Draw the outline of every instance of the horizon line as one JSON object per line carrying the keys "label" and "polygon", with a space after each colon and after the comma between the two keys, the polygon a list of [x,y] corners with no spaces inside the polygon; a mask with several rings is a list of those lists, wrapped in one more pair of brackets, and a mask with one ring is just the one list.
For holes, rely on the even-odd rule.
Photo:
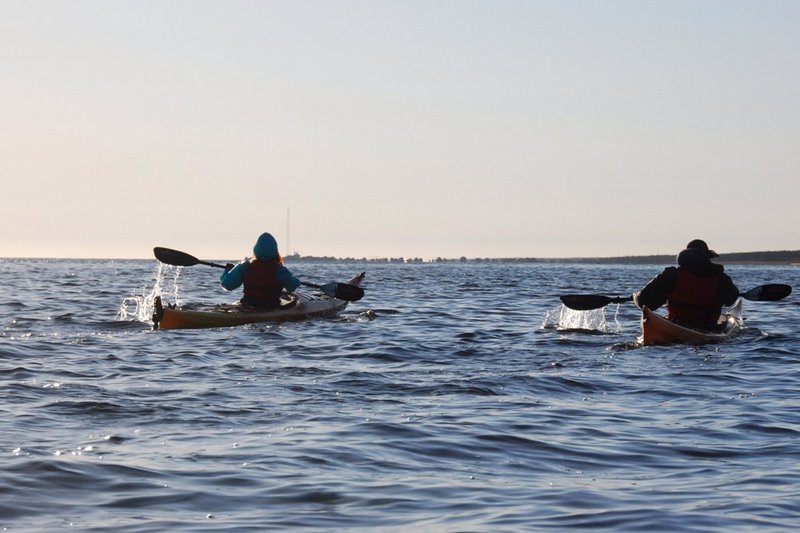
{"label": "horizon line", "polygon": [[[426,259],[419,256],[401,256],[359,257],[351,256],[343,257],[306,255],[295,252],[289,255],[283,256],[283,259],[330,261],[395,262],[423,263],[428,262],[489,261],[572,262],[580,261],[585,262],[650,260],[657,259],[674,258],[676,254],[666,253],[631,255],[599,256],[541,257],[532,256],[478,257],[469,257],[464,255],[457,257],[445,257],[441,256]],[[721,262],[725,260],[735,261],[739,258],[761,256],[772,256],[781,255],[788,256],[782,261],[795,260],[800,260],[800,249],[790,250],[769,250],[749,252],[732,252],[720,253],[718,258]],[[136,261],[152,259],[148,257],[85,257],[63,256],[9,256],[0,258],[1,260],[115,260]]]}

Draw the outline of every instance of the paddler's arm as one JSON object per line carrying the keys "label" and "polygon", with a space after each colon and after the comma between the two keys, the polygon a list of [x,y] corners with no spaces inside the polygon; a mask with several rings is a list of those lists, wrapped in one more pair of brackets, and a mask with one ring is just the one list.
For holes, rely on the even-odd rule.
{"label": "paddler's arm", "polygon": [[293,292],[299,287],[301,283],[299,279],[293,275],[293,273],[287,268],[283,266],[279,266],[277,270],[277,275],[279,280],[284,287],[288,292]]}
{"label": "paddler's arm", "polygon": [[739,297],[740,294],[739,290],[728,275],[723,273],[719,278],[719,294],[722,305],[729,306],[734,304]]}
{"label": "paddler's arm", "polygon": [[220,275],[220,284],[227,290],[231,291],[242,285],[245,272],[249,263],[247,259],[233,266],[231,269],[227,269]]}
{"label": "paddler's arm", "polygon": [[677,269],[674,267],[668,267],[653,279],[639,292],[634,295],[634,301],[639,307],[646,306],[652,310],[657,309],[666,303],[668,294],[673,291],[677,278]]}

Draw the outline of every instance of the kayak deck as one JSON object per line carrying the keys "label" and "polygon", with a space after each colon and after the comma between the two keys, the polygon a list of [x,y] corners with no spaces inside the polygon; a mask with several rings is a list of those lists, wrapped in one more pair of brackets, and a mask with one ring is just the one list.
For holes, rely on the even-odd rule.
{"label": "kayak deck", "polygon": [[645,306],[642,309],[642,317],[641,321],[642,335],[639,340],[641,344],[645,346],[681,343],[686,344],[702,344],[722,342],[729,339],[738,333],[744,326],[742,315],[742,301],[738,300],[734,306],[720,316],[718,323],[720,330],[705,330],[690,328],[672,322],[652,311]]}
{"label": "kayak deck", "polygon": [[[198,308],[167,306],[163,304],[160,296],[155,299],[153,318],[154,329],[188,329],[229,327],[254,323],[294,321],[314,317],[334,316],[346,308],[348,302],[322,294],[309,294],[305,292],[296,292],[283,297],[280,307],[272,309],[257,308],[240,304],[224,304]],[[346,282],[351,285],[359,286],[364,277],[363,271]]]}

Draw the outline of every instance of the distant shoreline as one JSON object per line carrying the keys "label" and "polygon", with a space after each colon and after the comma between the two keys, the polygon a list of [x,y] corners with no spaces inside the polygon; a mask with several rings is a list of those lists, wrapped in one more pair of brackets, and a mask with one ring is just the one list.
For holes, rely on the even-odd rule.
{"label": "distant shoreline", "polygon": [[[675,263],[676,256],[664,254],[635,256],[551,258],[521,257],[495,258],[447,258],[439,257],[432,259],[393,257],[395,258],[383,258],[349,257],[341,258],[329,256],[305,256],[296,253],[283,258],[288,263],[300,261],[322,263],[382,263],[405,264],[456,263],[528,263],[551,264],[562,263],[571,264],[670,265]],[[800,249],[790,251],[774,251],[723,253],[713,261],[726,265],[743,264],[800,266]],[[147,260],[151,258],[77,258],[55,257],[0,257],[0,261],[41,260],[39,261],[60,260],[91,261],[99,260],[118,261],[136,261]]]}
{"label": "distant shoreline", "polygon": [[[400,264],[413,263],[560,263],[583,264],[674,264],[676,255],[661,254],[657,255],[602,257],[570,258],[537,258],[533,257],[505,258],[469,258],[465,257],[455,258],[439,258],[428,260],[401,257],[393,258],[339,258],[324,256],[305,256],[294,254],[284,258],[288,263],[296,261],[315,262],[352,262],[395,263]],[[721,254],[713,261],[725,264],[749,264],[800,265],[800,249],[791,251],[775,251],[745,252]]]}

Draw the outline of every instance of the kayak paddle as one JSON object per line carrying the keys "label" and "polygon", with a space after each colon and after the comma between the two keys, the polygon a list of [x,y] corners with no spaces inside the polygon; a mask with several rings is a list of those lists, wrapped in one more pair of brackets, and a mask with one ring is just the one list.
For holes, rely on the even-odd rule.
{"label": "kayak paddle", "polygon": [[161,262],[169,265],[186,267],[200,264],[225,269],[226,265],[202,261],[191,255],[181,251],[160,247],[154,247],[154,256]]}
{"label": "kayak paddle", "polygon": [[740,293],[740,296],[751,301],[778,301],[783,299],[790,295],[792,291],[792,287],[786,284],[766,284],[754,288],[744,293]]}
{"label": "kayak paddle", "polygon": [[[632,296],[616,297],[612,297],[601,295],[565,295],[560,297],[563,304],[570,309],[582,311],[598,309],[603,307],[612,303],[622,303],[634,300]],[[754,288],[738,295],[746,300],[755,301],[778,301],[783,299],[790,295],[792,291],[791,286],[784,284],[766,284]]]}
{"label": "kayak paddle", "polygon": [[[183,267],[194,266],[198,264],[225,269],[230,266],[201,260],[187,253],[167,248],[159,247],[154,247],[154,254],[156,259],[163,263],[175,266],[179,266]],[[357,286],[344,283],[333,282],[323,285],[319,285],[307,282],[301,282],[302,285],[318,289],[325,294],[330,297],[352,302],[360,300],[364,295],[364,289]]]}
{"label": "kayak paddle", "polygon": [[364,295],[364,289],[360,287],[346,283],[332,282],[322,285],[315,284],[301,281],[301,285],[318,289],[328,296],[338,299],[352,302],[360,300]]}
{"label": "kayak paddle", "polygon": [[565,306],[571,309],[582,311],[598,309],[606,306],[612,303],[622,303],[634,300],[632,296],[622,297],[612,297],[600,295],[564,295],[559,298]]}

